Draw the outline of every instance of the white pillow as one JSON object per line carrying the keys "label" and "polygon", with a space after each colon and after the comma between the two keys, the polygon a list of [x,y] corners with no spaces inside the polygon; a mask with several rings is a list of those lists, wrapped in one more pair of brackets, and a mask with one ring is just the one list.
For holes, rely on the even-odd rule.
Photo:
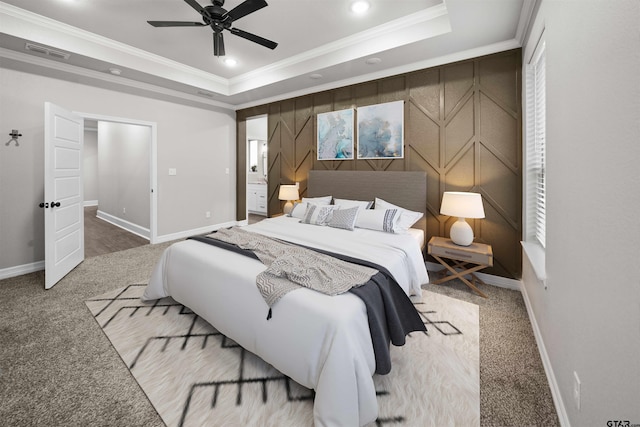
{"label": "white pillow", "polygon": [[300,220],[301,223],[317,225],[325,225],[329,223],[332,217],[333,212],[337,207],[333,205],[318,205],[309,203],[305,212],[304,217]]}
{"label": "white pillow", "polygon": [[357,207],[361,209],[370,209],[373,204],[373,201],[363,201],[343,199],[334,199],[334,205],[340,205],[341,209],[345,209],[353,207]]}
{"label": "white pillow", "polygon": [[397,209],[390,209],[384,210],[380,209],[376,210],[366,209],[361,209],[358,213],[355,226],[359,228],[362,228],[393,233],[397,226],[397,223],[400,217],[400,211]]}
{"label": "white pillow", "polygon": [[322,205],[327,205],[331,204],[332,198],[332,195],[326,196],[311,198],[302,197],[302,202],[309,202]]}
{"label": "white pillow", "polygon": [[307,207],[308,203],[305,203],[295,202],[292,209],[291,210],[287,215],[287,216],[296,218],[300,219],[303,217]]}
{"label": "white pillow", "polygon": [[353,230],[360,210],[361,209],[357,206],[347,209],[334,209],[332,217],[328,224],[331,227],[344,229],[349,230]]}
{"label": "white pillow", "polygon": [[390,203],[376,197],[375,202],[375,210],[398,209],[401,213],[400,217],[398,221],[396,233],[406,233],[410,227],[416,223],[424,214],[420,212],[416,212],[408,210]]}

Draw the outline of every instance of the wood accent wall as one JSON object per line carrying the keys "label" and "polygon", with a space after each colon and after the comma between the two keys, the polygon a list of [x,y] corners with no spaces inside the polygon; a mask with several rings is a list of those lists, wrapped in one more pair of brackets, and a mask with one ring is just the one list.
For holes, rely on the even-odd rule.
{"label": "wood accent wall", "polygon": [[[276,102],[266,105],[237,111],[238,161],[237,220],[245,219],[246,177],[246,118],[268,113],[268,211],[270,216],[282,211],[282,202],[277,198],[279,185],[300,182],[301,197],[305,195],[307,174],[310,169],[396,171],[421,170],[427,172],[427,240],[432,236],[448,236],[449,228],[456,219],[438,214],[443,191],[471,191],[482,193],[486,217],[481,220],[469,220],[478,241],[492,244],[494,253],[494,267],[482,272],[518,279],[521,275],[522,196],[521,83],[521,50],[517,49],[478,58]],[[316,114],[325,112],[400,100],[405,104],[405,159],[326,161],[316,161]]]}

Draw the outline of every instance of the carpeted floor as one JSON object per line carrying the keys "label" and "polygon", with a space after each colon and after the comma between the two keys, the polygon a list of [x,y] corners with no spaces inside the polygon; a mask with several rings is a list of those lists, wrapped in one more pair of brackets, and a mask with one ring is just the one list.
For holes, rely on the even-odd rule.
{"label": "carpeted floor", "polygon": [[[141,247],[87,259],[52,289],[45,292],[43,285],[43,273],[39,272],[0,281],[0,413],[1,425],[16,426],[44,425],[49,426],[90,425],[125,426],[160,426],[164,424],[86,307],[85,300],[132,283],[145,283],[161,253],[169,243]],[[425,289],[477,304],[480,308],[480,382],[481,426],[559,426],[550,392],[523,301],[519,292],[491,286],[482,289],[490,297],[486,300],[468,291],[464,284],[454,281],[444,286],[427,285]]]}

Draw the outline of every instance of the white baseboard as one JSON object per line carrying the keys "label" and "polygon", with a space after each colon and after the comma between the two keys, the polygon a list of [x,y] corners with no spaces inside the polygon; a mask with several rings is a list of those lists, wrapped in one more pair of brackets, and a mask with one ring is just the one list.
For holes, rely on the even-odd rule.
{"label": "white baseboard", "polygon": [[536,341],[541,359],[543,364],[559,420],[561,426],[570,427],[570,424],[566,409],[560,391],[542,336],[525,287],[523,284],[521,291]]}
{"label": "white baseboard", "polygon": [[[520,280],[512,279],[494,275],[484,273],[476,272],[475,274],[483,281],[488,284],[500,287],[514,290],[521,291],[522,285]],[[443,270],[445,267],[440,264],[431,262],[425,262],[428,271],[433,271],[435,272]]]}
{"label": "white baseboard", "polygon": [[240,224],[236,221],[229,221],[229,222],[202,227],[195,229],[187,230],[175,233],[158,236],[155,243],[162,243],[174,240],[182,239],[193,236],[203,234],[210,233],[217,230],[221,228],[231,227]]}
{"label": "white baseboard", "polygon": [[122,219],[99,210],[98,209],[96,217],[110,223],[123,229],[146,239],[150,241],[150,230]]}
{"label": "white baseboard", "polygon": [[84,203],[84,207],[97,206],[98,206],[98,200],[85,200]]}
{"label": "white baseboard", "polygon": [[0,280],[14,277],[38,271],[44,270],[45,266],[45,260],[37,261],[37,262],[0,269]]}

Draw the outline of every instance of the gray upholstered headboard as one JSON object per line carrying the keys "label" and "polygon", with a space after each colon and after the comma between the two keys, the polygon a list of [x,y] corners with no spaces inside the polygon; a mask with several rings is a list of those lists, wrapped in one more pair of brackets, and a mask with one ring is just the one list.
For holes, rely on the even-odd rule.
{"label": "gray upholstered headboard", "polygon": [[[331,195],[335,198],[358,200],[373,200],[377,197],[409,210],[426,213],[427,199],[427,177],[425,172],[412,172],[396,171],[392,172],[380,171],[343,171],[311,170],[308,177],[307,196],[312,197]],[[413,227],[424,230],[426,237],[426,214]]]}

